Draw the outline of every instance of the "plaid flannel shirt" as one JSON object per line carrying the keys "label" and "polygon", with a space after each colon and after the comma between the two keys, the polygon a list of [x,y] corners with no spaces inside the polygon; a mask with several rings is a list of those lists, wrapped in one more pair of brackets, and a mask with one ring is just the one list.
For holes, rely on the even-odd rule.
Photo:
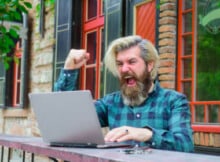
{"label": "plaid flannel shirt", "polygon": [[[153,131],[153,135],[150,141],[144,142],[128,141],[133,144],[137,144],[140,146],[149,146],[153,148],[179,151],[190,152],[194,152],[193,137],[193,132],[191,126],[191,115],[187,99],[183,94],[177,92],[177,91],[161,88],[157,81],[152,92],[148,94],[148,98],[141,105],[134,107],[124,105],[120,90],[119,91],[109,94],[102,98],[95,101],[95,105],[101,126],[104,127],[108,126],[111,129],[122,126],[128,126],[151,129]],[[59,77],[54,87],[55,91],[59,91],[76,90],[76,81],[78,74],[78,70],[64,70],[62,69]]]}

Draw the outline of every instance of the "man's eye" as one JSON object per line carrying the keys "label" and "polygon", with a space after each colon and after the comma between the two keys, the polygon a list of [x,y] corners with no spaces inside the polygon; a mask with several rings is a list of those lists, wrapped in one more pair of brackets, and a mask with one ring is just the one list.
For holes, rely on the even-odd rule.
{"label": "man's eye", "polygon": [[134,64],[138,61],[134,60],[130,60],[129,62],[130,64]]}
{"label": "man's eye", "polygon": [[119,67],[123,65],[122,63],[117,63],[115,64]]}

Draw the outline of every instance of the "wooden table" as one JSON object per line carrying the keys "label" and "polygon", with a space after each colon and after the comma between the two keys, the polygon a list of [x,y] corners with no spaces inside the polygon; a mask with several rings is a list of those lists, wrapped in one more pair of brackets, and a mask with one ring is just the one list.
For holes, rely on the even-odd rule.
{"label": "wooden table", "polygon": [[[25,161],[25,153],[31,153],[32,155],[31,161],[35,161],[34,160],[35,155],[41,155],[49,157],[53,159],[59,159],[72,162],[72,161],[77,162],[84,162],[82,161],[91,162],[111,162],[115,161],[126,162],[220,162],[220,156],[205,155],[201,154],[190,153],[186,153],[171,151],[158,150],[154,149],[150,150],[146,150],[143,154],[143,152],[134,154],[126,154],[124,149],[120,148],[114,149],[104,149],[82,148],[73,148],[55,147],[51,147],[44,143],[41,138],[35,137],[14,136],[10,135],[0,134],[0,143],[3,152],[5,148],[13,149],[17,149],[23,151],[24,156],[23,157],[23,161]],[[3,158],[1,156],[1,161]],[[10,159],[7,160],[10,161]]]}

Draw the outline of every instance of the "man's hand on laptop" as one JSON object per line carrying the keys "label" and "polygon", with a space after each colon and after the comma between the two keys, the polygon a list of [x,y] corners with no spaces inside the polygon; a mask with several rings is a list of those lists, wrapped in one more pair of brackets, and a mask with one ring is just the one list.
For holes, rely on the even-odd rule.
{"label": "man's hand on laptop", "polygon": [[83,49],[78,49],[80,50],[75,49],[71,49],[65,61],[64,69],[70,69],[68,70],[73,69],[71,70],[76,69],[77,69],[83,66],[90,57],[89,53],[88,53]]}
{"label": "man's hand on laptop", "polygon": [[111,130],[106,134],[105,139],[106,142],[121,142],[131,140],[139,141],[142,142],[150,140],[153,134],[153,133],[150,129],[144,128],[138,128],[132,127],[125,126],[121,127],[115,128]]}

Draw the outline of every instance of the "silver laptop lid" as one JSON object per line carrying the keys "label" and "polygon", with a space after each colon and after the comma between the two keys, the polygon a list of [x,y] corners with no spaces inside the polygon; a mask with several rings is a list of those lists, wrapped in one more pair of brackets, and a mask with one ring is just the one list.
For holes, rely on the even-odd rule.
{"label": "silver laptop lid", "polygon": [[51,143],[87,143],[104,144],[104,140],[100,125],[94,105],[92,97],[90,91],[86,90],[82,90],[78,91],[53,92],[43,93],[30,93],[29,96],[32,108],[33,108],[43,140],[46,142]]}

